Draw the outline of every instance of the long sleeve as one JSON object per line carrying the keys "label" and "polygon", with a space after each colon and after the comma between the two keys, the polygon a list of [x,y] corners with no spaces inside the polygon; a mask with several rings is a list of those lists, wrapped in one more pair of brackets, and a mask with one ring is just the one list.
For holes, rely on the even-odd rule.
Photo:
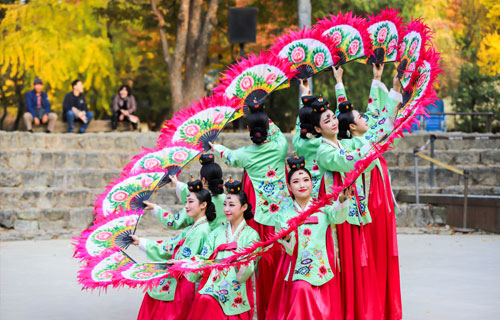
{"label": "long sleeve", "polygon": [[164,209],[157,205],[154,206],[153,212],[156,216],[159,222],[163,225],[168,228],[177,230],[185,227],[192,224],[194,221],[194,219],[188,216],[186,210],[184,209],[177,213],[174,213]]}
{"label": "long sleeve", "polygon": [[344,83],[337,83],[335,86],[336,99],[336,103],[337,107],[336,115],[338,115],[339,111],[338,112],[338,107],[340,103],[345,101],[348,100],[347,97],[344,85],[342,84]]}
{"label": "long sleeve", "polygon": [[328,219],[331,224],[340,224],[346,221],[348,217],[349,213],[350,203],[353,200],[347,199],[345,201],[341,203],[339,200],[335,201],[332,205],[328,206],[325,206],[322,210],[323,212],[327,214]]}
{"label": "long sleeve", "polygon": [[146,255],[148,260],[155,262],[163,262],[172,258],[176,246],[185,236],[185,229],[181,234],[177,236],[166,241],[159,242],[149,239],[145,239]]}
{"label": "long sleeve", "polygon": [[244,167],[243,157],[241,155],[241,149],[233,150],[226,147],[222,145],[216,144],[213,148],[223,162],[227,165],[231,167],[245,168]]}
{"label": "long sleeve", "polygon": [[48,113],[50,112],[51,107],[48,97],[47,93],[43,92],[42,94],[42,98],[44,102],[43,105],[44,103],[45,112]]}
{"label": "long sleeve", "polygon": [[329,171],[340,172],[348,172],[352,170],[356,161],[362,159],[370,151],[371,145],[360,137],[356,137],[351,139],[345,140],[346,145],[349,142],[352,148],[346,150],[325,146],[324,143],[318,148],[317,159],[319,166]]}
{"label": "long sleeve", "polygon": [[37,117],[37,115],[35,111],[35,107],[33,103],[34,103],[32,97],[32,93],[31,91],[27,93],[25,97],[26,101],[27,111],[32,114],[33,118]]}
{"label": "long sleeve", "polygon": [[73,107],[70,95],[71,95],[71,93],[67,93],[65,97],[63,103],[63,112],[66,113],[68,111]]}
{"label": "long sleeve", "polygon": [[132,113],[136,112],[137,108],[137,106],[135,98],[132,94],[129,98],[128,110],[131,114]]}
{"label": "long sleeve", "polygon": [[[215,249],[215,236],[216,236],[215,232],[211,232],[206,240],[203,244],[203,245],[199,254],[191,257],[190,260],[197,261],[201,261],[208,260],[214,251]],[[190,272],[185,275],[186,279],[187,279],[191,282],[195,282],[199,279],[200,279],[203,274],[203,272]]]}
{"label": "long sleeve", "polygon": [[187,197],[189,194],[190,193],[188,187],[186,183],[180,182],[178,181],[176,184],[176,194],[179,200],[182,204],[185,204],[186,202]]}

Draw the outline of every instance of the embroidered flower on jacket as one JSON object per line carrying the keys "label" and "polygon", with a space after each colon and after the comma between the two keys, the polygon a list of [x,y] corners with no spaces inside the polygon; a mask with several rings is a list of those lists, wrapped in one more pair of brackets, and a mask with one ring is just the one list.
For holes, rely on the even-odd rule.
{"label": "embroidered flower on jacket", "polygon": [[187,247],[186,246],[183,250],[182,254],[185,258],[189,258],[191,255],[191,249]]}
{"label": "embroidered flower on jacket", "polygon": [[170,282],[169,282],[163,286],[160,291],[163,292],[169,292],[170,288]]}
{"label": "embroidered flower on jacket", "polygon": [[368,102],[368,104],[372,104],[373,102],[373,98],[371,97],[369,97]]}
{"label": "embroidered flower on jacket", "polygon": [[304,266],[300,268],[293,273],[298,274],[300,274],[306,276],[310,271],[309,267],[305,266]]}
{"label": "embroidered flower on jacket", "polygon": [[218,299],[219,297],[219,301],[222,303],[225,303],[227,300],[226,296],[222,295],[224,294],[219,294]]}
{"label": "embroidered flower on jacket", "polygon": [[203,246],[201,251],[200,254],[201,256],[205,256],[207,254],[208,250],[209,249],[205,246]]}
{"label": "embroidered flower on jacket", "polygon": [[346,101],[346,99],[344,95],[340,95],[337,100],[337,101],[339,104],[345,101]]}
{"label": "embroidered flower on jacket", "polygon": [[238,281],[234,280],[232,282],[234,291],[238,291],[241,287],[240,283]]}
{"label": "embroidered flower on jacket", "polygon": [[319,170],[319,166],[316,164],[315,163],[312,167],[312,171],[318,171]]}
{"label": "embroidered flower on jacket", "polygon": [[266,183],[263,188],[264,190],[267,194],[271,194],[274,190],[274,184],[272,183]]}
{"label": "embroidered flower on jacket", "polygon": [[274,203],[270,205],[269,210],[273,213],[277,212],[280,208],[279,205],[278,205]]}
{"label": "embroidered flower on jacket", "polygon": [[327,272],[328,271],[326,267],[323,265],[322,264],[319,268],[319,271],[320,275],[324,276]]}
{"label": "embroidered flower on jacket", "polygon": [[307,228],[306,227],[303,231],[303,235],[307,237],[311,236],[312,232],[311,229]]}
{"label": "embroidered flower on jacket", "polygon": [[234,302],[234,304],[238,305],[242,303],[243,301],[242,297],[239,296],[235,298],[233,302]]}
{"label": "embroidered flower on jacket", "polygon": [[163,242],[163,240],[157,240],[157,242],[156,240],[157,244],[162,244]]}
{"label": "embroidered flower on jacket", "polygon": [[267,173],[267,177],[270,178],[272,178],[276,176],[276,171],[274,170],[269,170]]}

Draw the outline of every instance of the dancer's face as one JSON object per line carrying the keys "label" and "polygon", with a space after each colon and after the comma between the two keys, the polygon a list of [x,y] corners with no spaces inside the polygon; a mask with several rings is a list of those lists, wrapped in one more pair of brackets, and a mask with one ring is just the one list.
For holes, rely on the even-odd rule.
{"label": "dancer's face", "polygon": [[307,200],[311,197],[312,189],[312,181],[311,177],[307,173],[307,172],[303,170],[299,170],[292,174],[289,182],[290,188],[295,199],[300,200]]}
{"label": "dancer's face", "polygon": [[320,133],[323,137],[327,138],[331,138],[336,136],[338,133],[338,120],[334,112],[328,109],[328,110],[324,112],[321,114],[320,123],[320,127],[315,127],[315,130]]}
{"label": "dancer's face", "polygon": [[207,204],[206,202],[200,203],[195,193],[191,192],[186,199],[186,204],[185,206],[186,212],[189,217],[194,218],[198,217],[204,214],[204,210],[206,209]]}
{"label": "dancer's face", "polygon": [[349,125],[349,128],[354,136],[358,136],[362,135],[367,132],[368,128],[367,122],[365,117],[356,110],[353,110],[354,123]]}
{"label": "dancer's face", "polygon": [[247,204],[241,205],[241,203],[238,196],[233,194],[228,194],[225,199],[224,202],[224,212],[228,221],[230,222],[239,221],[243,218],[243,215],[248,206]]}

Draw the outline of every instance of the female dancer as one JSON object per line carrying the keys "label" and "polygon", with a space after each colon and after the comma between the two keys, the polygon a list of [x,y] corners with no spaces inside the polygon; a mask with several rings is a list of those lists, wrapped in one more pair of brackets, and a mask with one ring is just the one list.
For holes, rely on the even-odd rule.
{"label": "female dancer", "polygon": [[[344,319],[341,299],[340,270],[333,243],[338,240],[333,238],[331,228],[335,228],[336,224],[344,222],[348,214],[349,202],[342,192],[338,200],[331,206],[327,206],[308,217],[306,221],[290,236],[283,243],[288,254],[292,256],[291,265],[287,266],[286,284],[281,293],[272,292],[279,295],[282,302],[280,306],[279,319]],[[285,228],[289,227],[286,222],[306,210],[312,205],[312,175],[305,167],[305,157],[288,158],[289,170],[287,180],[294,199],[294,208],[285,214],[280,226]]]}
{"label": "female dancer", "polygon": [[[216,209],[216,218],[209,222],[210,229],[213,230],[225,223],[226,219],[223,213],[223,203],[225,196],[223,192],[223,182],[222,178],[223,174],[220,166],[214,162],[215,159],[213,154],[202,154],[199,160],[201,164],[200,175],[200,179],[204,188],[210,190],[211,196]],[[166,227],[172,229],[180,229],[185,227],[194,223],[194,221],[187,213],[184,207],[180,212],[176,213],[169,212],[157,205],[144,200],[147,209],[152,209],[158,220]],[[187,197],[189,193],[189,189],[187,184],[178,181],[176,176],[169,176],[176,188],[176,193],[180,201],[185,205]]]}
{"label": "female dancer", "polygon": [[[261,238],[266,240],[269,234],[274,234],[275,219],[285,210],[293,205],[287,189],[285,173],[285,160],[288,147],[287,139],[277,126],[269,120],[267,114],[263,111],[264,107],[260,102],[255,101],[248,105],[250,112],[247,118],[248,127],[253,145],[241,147],[235,151],[221,145],[211,145],[225,163],[230,166],[244,168],[251,183],[251,187],[244,186],[251,204],[255,206],[255,218],[248,222],[250,226],[256,230]],[[277,266],[281,256],[281,252],[274,252],[259,261],[257,276],[257,289],[258,319],[264,319]]]}
{"label": "female dancer", "polygon": [[[384,319],[402,319],[402,312],[398,252],[395,214],[396,210],[394,197],[392,191],[389,172],[385,159],[381,156],[364,172],[362,177],[365,182],[365,186],[369,211],[372,218],[372,223],[367,225],[370,232],[373,254],[373,259],[376,271],[381,300],[384,311]],[[378,121],[376,113],[368,111],[365,115],[367,120],[363,121],[358,111],[351,108],[347,109],[339,106],[340,112],[338,116],[339,124],[339,137],[346,139],[363,135],[374,123]],[[380,80],[383,69],[374,67],[374,79],[371,87],[368,110],[376,108],[387,99],[388,91]],[[347,97],[342,84],[342,75],[340,71],[336,76],[337,81],[336,90],[337,97]],[[394,78],[394,88],[399,88],[399,80]],[[402,98],[392,91],[388,94],[394,95],[398,101]]]}
{"label": "female dancer", "polygon": [[[383,311],[379,297],[375,270],[371,255],[369,255],[371,243],[367,240],[369,233],[365,230],[364,225],[371,222],[371,218],[364,201],[362,184],[355,182],[355,196],[352,202],[347,219],[347,223],[338,226],[338,231],[341,262],[343,271],[341,275],[343,304],[346,319],[382,319]],[[319,97],[313,107],[313,125],[317,134],[322,136],[322,142],[319,148],[317,157],[319,166],[326,170],[325,179],[325,188],[341,184],[343,177],[338,173],[344,173],[353,169],[356,161],[366,155],[370,149],[372,141],[376,141],[381,136],[392,130],[392,122],[386,119],[388,112],[381,112],[380,120],[367,130],[363,136],[351,139],[337,140],[338,120],[333,112],[327,109],[326,104],[321,102]],[[389,96],[381,111],[393,109],[397,106],[398,101]],[[341,102],[348,105],[348,102]]]}
{"label": "female dancer", "polygon": [[[251,276],[254,271],[254,264],[252,263],[246,266],[232,267],[223,271],[214,270],[203,274],[198,291],[191,307],[191,311],[187,319],[253,319],[254,306]],[[245,222],[253,218],[251,207],[239,181],[230,181],[225,184],[228,193],[224,202],[224,212],[228,221],[227,225],[219,227],[210,234],[199,256],[193,259],[223,259],[232,255],[234,250],[249,246],[253,243],[261,240],[256,232]],[[191,273],[186,276],[194,283],[202,274]]]}
{"label": "female dancer", "polygon": [[309,86],[307,79],[300,81],[301,100],[302,104],[299,110],[299,114],[297,118],[295,133],[292,139],[292,145],[297,155],[305,157],[305,165],[307,170],[311,173],[313,185],[312,197],[316,198],[318,194],[324,172],[319,167],[316,160],[317,150],[322,140],[311,133],[314,130],[310,122],[311,112],[312,114],[311,104],[316,100],[316,96],[311,96]]}
{"label": "female dancer", "polygon": [[[133,245],[138,245],[141,250],[145,252],[148,259],[154,262],[165,262],[171,260],[187,259],[201,252],[203,246],[210,232],[210,228],[208,222],[214,220],[216,215],[215,211],[215,207],[211,200],[210,193],[204,189],[200,180],[196,180],[188,183],[189,194],[186,203],[186,212],[188,216],[194,220],[193,225],[186,228],[182,231],[180,235],[170,239],[166,243],[140,238],[135,235],[131,235]],[[173,277],[169,277],[160,281],[160,285],[150,290],[146,293],[137,319],[167,319],[171,320],[176,319],[182,320],[186,318],[190,311],[195,292],[195,284],[184,278],[177,279]]]}

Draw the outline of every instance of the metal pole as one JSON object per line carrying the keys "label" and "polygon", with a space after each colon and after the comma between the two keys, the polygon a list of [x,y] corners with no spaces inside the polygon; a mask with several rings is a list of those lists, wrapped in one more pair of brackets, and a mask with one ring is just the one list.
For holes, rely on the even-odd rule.
{"label": "metal pole", "polygon": [[[240,133],[243,132],[243,117],[240,117],[239,122],[239,131]],[[244,55],[244,43],[241,43],[239,44],[240,48],[240,57],[243,57]]]}
{"label": "metal pole", "polygon": [[[429,181],[431,187],[434,187],[434,163],[432,162],[430,162],[430,166]],[[430,157],[433,158],[434,158],[434,145],[436,138],[436,136],[435,135],[431,135],[430,138],[431,147],[430,152]]]}
{"label": "metal pole", "polygon": [[488,115],[487,118],[486,129],[487,133],[491,133],[491,127],[492,119],[492,115]]}
{"label": "metal pole", "polygon": [[418,154],[419,150],[420,149],[416,148],[414,150],[414,165],[415,183],[416,201],[417,206],[419,203],[419,188],[418,169],[418,157],[417,152]]}
{"label": "metal pole", "polygon": [[469,171],[468,170],[464,170],[464,204],[463,223],[463,228],[466,229],[467,229],[467,216],[468,188]]}

